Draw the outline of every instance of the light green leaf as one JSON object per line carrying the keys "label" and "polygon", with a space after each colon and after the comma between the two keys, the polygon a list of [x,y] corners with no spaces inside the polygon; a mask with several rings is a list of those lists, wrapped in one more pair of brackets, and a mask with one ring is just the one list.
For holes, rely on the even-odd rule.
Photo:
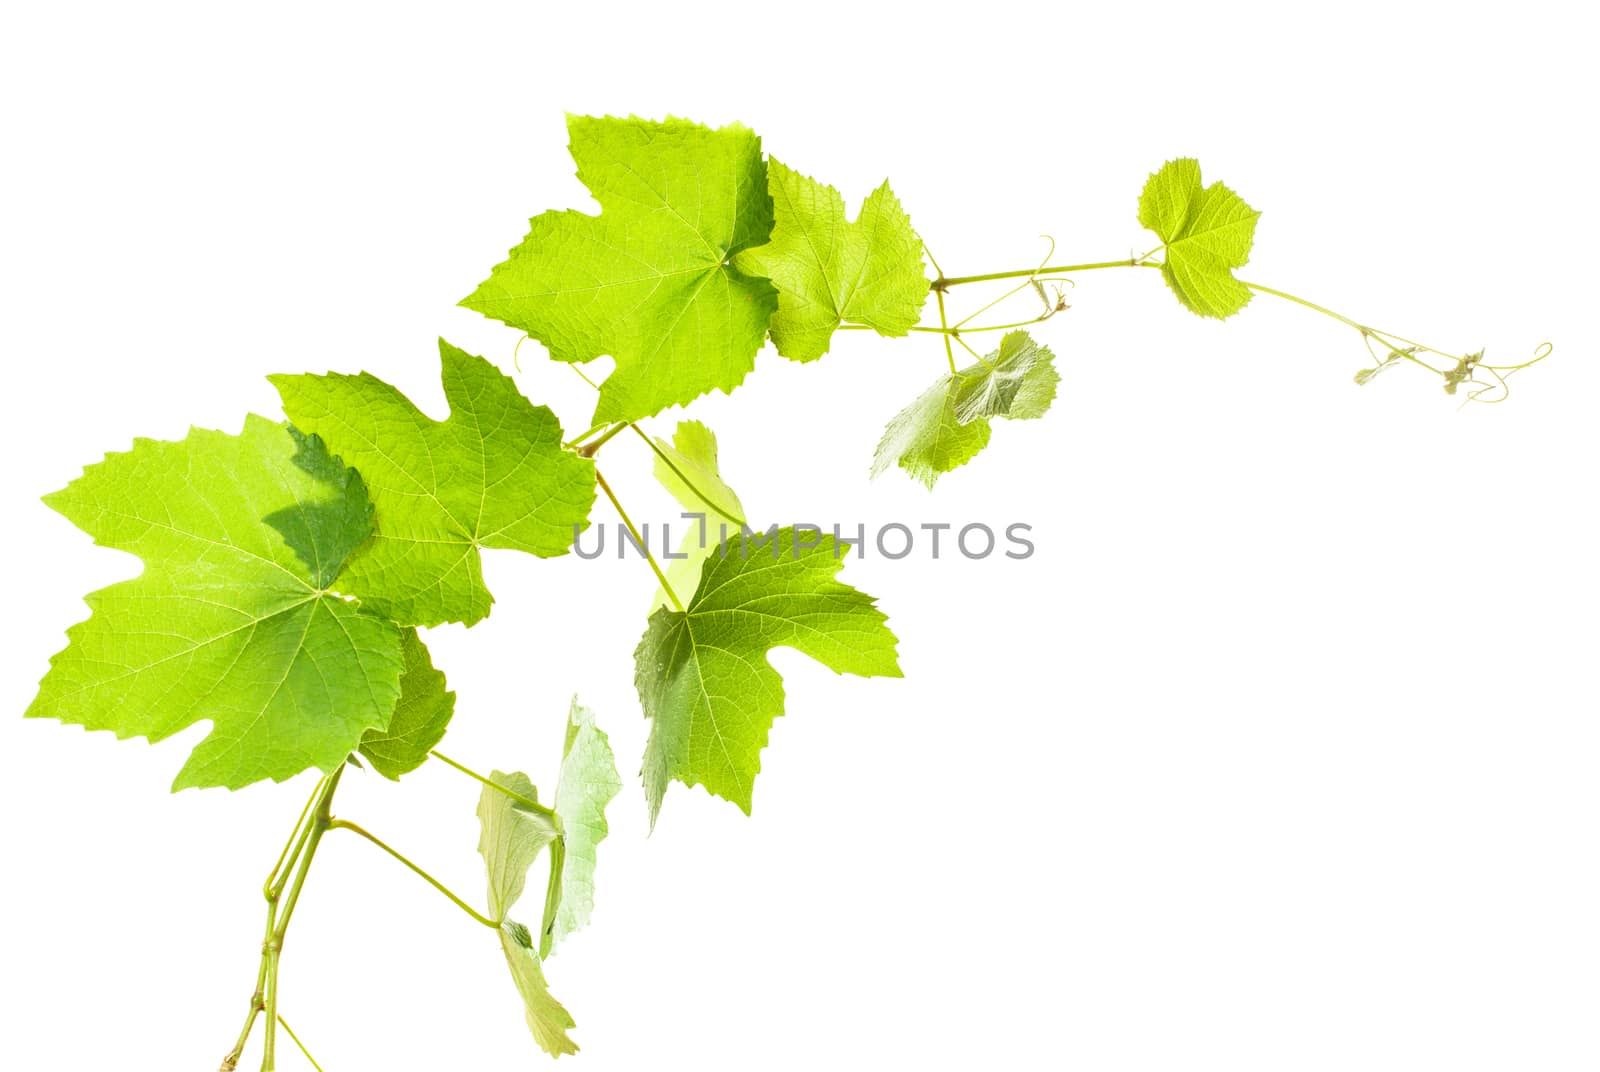
{"label": "light green leaf", "polygon": [[479,849],[487,869],[489,915],[498,925],[499,942],[524,1006],[526,1023],[539,1046],[553,1056],[576,1053],[578,1048],[566,1032],[576,1025],[570,1015],[550,993],[528,928],[509,919],[508,913],[523,893],[527,874],[543,850],[557,841],[561,832],[546,810],[528,807],[523,801],[537,804],[536,788],[524,773],[492,771],[490,780],[512,792],[513,796],[487,785],[482,790],[477,812],[481,827]]}
{"label": "light green leaf", "polygon": [[527,872],[542,851],[560,836],[560,830],[545,809],[528,807],[524,801],[537,805],[537,790],[527,775],[520,772],[504,773],[493,770],[489,780],[511,792],[507,794],[489,786],[483,786],[477,811],[481,826],[479,848],[487,866],[490,915],[497,923],[505,921],[507,913],[520,897],[524,889]]}
{"label": "light green leaf", "polygon": [[561,822],[565,856],[562,870],[559,900],[542,954],[546,955],[555,945],[588,923],[592,912],[597,846],[609,833],[604,809],[622,788],[607,735],[596,726],[592,711],[579,705],[575,696],[570,708],[560,773],[555,798],[555,809]]}
{"label": "light green leaf", "polygon": [[773,201],[775,222],[770,243],[736,255],[734,265],[748,275],[768,277],[778,288],[778,307],[770,328],[780,355],[801,361],[813,360],[827,351],[833,332],[842,323],[866,325],[887,336],[903,336],[918,322],[930,286],[923,269],[921,241],[886,181],[866,199],[856,222],[847,221],[843,198],[837,190],[770,159],[768,166],[768,182]]}
{"label": "light green leaf", "polygon": [[145,562],[142,574],[87,596],[92,616],[68,630],[69,646],[56,655],[27,714],[158,741],[202,720],[213,724],[177,776],[173,788],[213,786],[237,788],[262,779],[283,780],[311,767],[331,771],[353,751],[366,730],[387,726],[401,691],[401,632],[391,623],[325,590],[340,568],[334,556],[361,543],[368,528],[361,481],[340,471],[331,483],[321,478],[340,467],[318,444],[293,435],[281,424],[251,415],[238,436],[199,428],[177,443],[138,439],[128,453],[113,453],[45,501],[105,546],[131,552]]}
{"label": "light green leaf", "polygon": [[682,119],[649,120],[569,116],[570,147],[580,178],[602,207],[598,217],[575,211],[550,211],[531,219],[529,234],[461,304],[524,331],[545,344],[557,360],[585,362],[606,353],[615,358],[616,368],[603,384],[593,423],[642,418],[715,389],[732,392],[752,369],[777,301],[770,283],[744,275],[731,264],[738,252],[766,242],[773,222],[759,137],[738,123],[714,130]]}
{"label": "light green leaf", "polygon": [[782,679],[766,660],[772,647],[793,647],[837,672],[869,676],[901,676],[895,653],[896,639],[871,597],[834,579],[842,563],[832,536],[819,536],[814,546],[797,545],[795,528],[783,528],[774,535],[729,540],[726,554],[707,558],[698,588],[684,613],[664,608],[655,611],[636,653],[636,686],[651,728],[642,771],[653,824],[670,779],[701,786],[750,812],[753,784],[773,720],[784,712]]}
{"label": "light green leaf", "polygon": [[[720,475],[716,436],[707,426],[694,420],[679,423],[671,443],[656,436],[654,442],[660,452],[654,460],[654,476],[688,512],[702,517],[683,519],[688,528],[679,545],[676,557],[669,557],[666,571],[671,590],[682,595],[695,591],[704,560],[718,547],[727,534],[737,534],[746,521],[741,502]],[[658,585],[650,611],[669,602],[666,591]]]}
{"label": "light green leaf", "polygon": [[1203,187],[1198,161],[1186,158],[1170,161],[1149,178],[1139,199],[1139,224],[1155,232],[1164,244],[1163,275],[1182,304],[1199,315],[1222,319],[1244,308],[1252,292],[1231,273],[1248,262],[1259,213],[1220,181]]}
{"label": "light green leaf", "polygon": [[874,478],[896,464],[931,490],[939,476],[967,463],[988,444],[991,434],[990,418],[1031,419],[1042,417],[1053,402],[1059,380],[1050,350],[1035,343],[1024,331],[1012,331],[1003,338],[999,347],[976,364],[942,378],[890,421],[876,451],[872,471]]}
{"label": "light green leaf", "polygon": [[370,374],[280,375],[271,377],[295,426],[321,436],[333,450],[363,473],[375,506],[376,536],[347,562],[341,588],[402,625],[430,626],[453,620],[471,625],[488,615],[493,599],[482,580],[480,548],[514,549],[545,557],[564,554],[585,523],[595,494],[594,463],[562,449],[560,423],[546,407],[532,405],[494,365],[440,340],[444,390],[452,410],[448,419],[438,423],[421,412],[399,391]]}
{"label": "light green leaf", "polygon": [[447,690],[445,675],[434,668],[429,651],[414,628],[402,630],[402,649],[406,667],[401,678],[401,695],[387,728],[368,730],[361,740],[360,751],[384,777],[394,780],[422,765],[443,736],[453,713],[455,693]]}
{"label": "light green leaf", "polygon": [[567,1033],[576,1026],[571,1015],[550,992],[543,973],[539,955],[531,946],[531,937],[525,926],[507,921],[498,930],[500,943],[515,984],[523,1003],[526,1023],[537,1044],[552,1057],[577,1053],[579,1048]]}

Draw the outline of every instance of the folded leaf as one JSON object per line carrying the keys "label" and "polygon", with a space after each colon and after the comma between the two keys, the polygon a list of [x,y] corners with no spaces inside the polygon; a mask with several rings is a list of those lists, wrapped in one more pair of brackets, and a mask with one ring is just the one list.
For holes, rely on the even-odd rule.
{"label": "folded leaf", "polygon": [[479,850],[487,864],[489,915],[497,924],[501,948],[523,1003],[527,1025],[539,1046],[553,1056],[575,1053],[579,1049],[565,1032],[575,1026],[573,1019],[548,990],[530,931],[523,925],[509,919],[507,914],[524,891],[528,871],[543,850],[559,839],[560,831],[546,810],[527,806],[537,803],[536,789],[525,774],[493,771],[490,780],[510,791],[510,795],[487,785],[483,788],[477,811],[481,828]]}
{"label": "folded leaf", "polygon": [[405,670],[401,678],[401,695],[387,728],[369,730],[361,740],[360,751],[384,777],[394,780],[422,765],[443,736],[453,713],[455,693],[447,690],[445,675],[434,668],[429,651],[414,628],[402,630],[402,648],[405,660]]}
{"label": "folded leaf", "polygon": [[482,580],[480,548],[512,549],[547,557],[564,554],[586,523],[595,492],[593,463],[563,449],[560,423],[546,407],[533,405],[490,363],[440,340],[444,391],[452,409],[447,421],[432,421],[392,386],[368,374],[280,375],[271,377],[295,426],[320,435],[336,453],[359,469],[375,504],[375,538],[349,559],[342,582],[344,589],[402,625],[431,626],[454,620],[470,625],[488,615],[493,599]]}

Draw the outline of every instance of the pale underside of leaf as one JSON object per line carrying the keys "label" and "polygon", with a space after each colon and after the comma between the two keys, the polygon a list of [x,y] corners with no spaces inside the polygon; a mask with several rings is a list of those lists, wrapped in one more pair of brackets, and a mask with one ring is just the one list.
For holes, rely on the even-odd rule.
{"label": "pale underside of leaf", "polygon": [[523,1005],[526,1024],[539,1047],[553,1057],[578,1053],[579,1048],[567,1033],[576,1026],[572,1016],[551,993],[546,982],[538,953],[528,944],[531,940],[526,929],[519,924],[505,923],[498,930],[501,947]]}
{"label": "pale underside of leaf", "polygon": [[978,363],[942,377],[889,422],[876,450],[871,473],[874,478],[896,465],[931,490],[939,477],[969,462],[991,441],[991,418],[1032,419],[1042,417],[1052,404],[1059,381],[1051,351],[1035,343],[1024,331],[1008,332],[997,349]]}
{"label": "pale underside of leaf", "polygon": [[492,771],[490,780],[510,793],[486,785],[482,790],[477,812],[480,823],[479,849],[486,866],[490,918],[497,923],[500,944],[523,1004],[527,1026],[539,1046],[554,1057],[577,1052],[577,1046],[565,1032],[575,1026],[572,1017],[549,992],[532,936],[526,927],[509,919],[508,914],[524,892],[528,872],[542,852],[556,841],[561,832],[545,815],[524,806],[519,799],[537,802],[536,788],[524,773]]}
{"label": "pale underside of leaf", "polygon": [[565,854],[559,900],[550,937],[552,948],[589,922],[594,902],[594,877],[599,843],[609,834],[605,808],[622,788],[607,735],[596,726],[593,712],[579,704],[575,696],[571,705],[554,805],[562,826]]}

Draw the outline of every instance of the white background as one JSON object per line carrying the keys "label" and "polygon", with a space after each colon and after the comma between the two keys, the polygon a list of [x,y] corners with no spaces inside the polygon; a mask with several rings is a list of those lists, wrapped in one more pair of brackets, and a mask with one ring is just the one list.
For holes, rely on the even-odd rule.
{"label": "white background", "polygon": [[[511,366],[514,332],[454,306],[547,207],[593,208],[565,155],[564,111],[746,121],[777,157],[838,186],[853,205],[887,175],[944,268],[962,274],[1033,264],[1052,233],[1062,261],[1112,259],[1155,244],[1133,220],[1139,185],[1164,158],[1192,154],[1264,212],[1249,277],[1443,347],[1514,363],[1549,338],[1556,358],[1517,377],[1509,403],[1458,410],[1433,379],[1402,369],[1356,389],[1365,351],[1349,329],[1266,297],[1224,325],[1191,317],[1151,273],[1091,272],[1042,331],[1066,377],[1047,421],[999,424],[988,452],[928,494],[899,475],[865,478],[881,425],[943,369],[935,342],[842,335],[826,359],[801,368],[766,352],[743,388],[692,407],[721,434],[724,470],[756,520],[1033,523],[1039,551],[1030,561],[853,561],[844,577],[878,596],[900,638],[905,681],[842,679],[788,650],[773,655],[789,691],[747,819],[727,803],[675,786],[652,838],[634,773],[645,737],[630,666],[653,584],[643,563],[489,555],[492,618],[427,636],[461,701],[446,748],[466,762],[553,779],[567,697],[578,690],[610,731],[629,787],[612,807],[593,924],[547,965],[553,988],[578,1018],[579,1068],[1507,1069],[1600,1067],[1595,644],[1593,150],[1589,34],[1555,4],[1477,5],[1181,5],[971,4],[877,12],[869,4],[439,5],[16,5],[0,26],[3,144],[5,658],[0,683],[5,945],[0,1063],[17,1068],[213,1069],[238,1028],[255,970],[263,876],[312,783],[166,794],[200,727],[159,747],[19,717],[86,593],[136,570],[37,502],[106,451],[275,411],[268,372],[370,369],[442,417],[435,335]],[[335,835],[320,856],[286,951],[283,1008],[327,1070],[541,1067],[494,940],[367,845]],[[430,766],[398,786],[354,776],[338,806],[479,898],[472,783]],[[601,457],[635,514],[671,517],[641,445],[621,437]],[[593,394],[528,344],[520,385],[584,428]]]}

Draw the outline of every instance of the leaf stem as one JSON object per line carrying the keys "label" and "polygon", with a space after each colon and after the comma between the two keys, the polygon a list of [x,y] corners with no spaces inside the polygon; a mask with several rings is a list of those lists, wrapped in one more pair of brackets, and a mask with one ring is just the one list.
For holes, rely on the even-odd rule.
{"label": "leaf stem", "polygon": [[430,750],[430,755],[451,767],[484,785],[496,790],[522,805],[525,808],[554,822],[557,814],[552,810],[477,772],[435,750]]}
{"label": "leaf stem", "polygon": [[734,516],[721,509],[703,492],[682,471],[651,437],[642,430],[636,422],[629,422],[629,425],[634,431],[669,469],[683,483],[710,508],[725,519],[743,527],[747,525],[745,519]]}
{"label": "leaf stem", "polygon": [[539,955],[541,960],[549,956],[553,943],[553,928],[561,897],[565,858],[565,843],[564,836],[555,839],[549,846],[551,858],[539,944]]}
{"label": "leaf stem", "polygon": [[685,608],[647,544],[641,536],[600,471],[596,468],[595,474],[598,485],[613,505],[636,545],[643,551],[650,566],[675,608],[681,613],[685,612]]}
{"label": "leaf stem", "polygon": [[592,458],[597,451],[608,441],[623,430],[628,425],[624,422],[620,422],[613,425],[600,437],[592,442],[579,448],[578,453],[584,457]]}
{"label": "leaf stem", "polygon": [[348,830],[366,839],[404,865],[424,880],[477,922],[492,929],[498,929],[498,924],[476,910],[421,867],[379,838],[354,822],[335,818],[330,820],[327,828]]}
{"label": "leaf stem", "polygon": [[316,1060],[290,1026],[286,1019],[279,1013],[276,1019],[302,1054],[317,1072],[323,1072],[322,1067]]}
{"label": "leaf stem", "polygon": [[565,442],[563,446],[569,449],[575,449],[586,440],[609,426],[611,422],[604,422],[595,425],[577,436]]}
{"label": "leaf stem", "polygon": [[953,355],[950,330],[948,326],[943,288],[935,288],[934,292],[936,297],[940,320],[940,330],[943,334],[944,346],[950,371],[953,375],[958,371]]}

